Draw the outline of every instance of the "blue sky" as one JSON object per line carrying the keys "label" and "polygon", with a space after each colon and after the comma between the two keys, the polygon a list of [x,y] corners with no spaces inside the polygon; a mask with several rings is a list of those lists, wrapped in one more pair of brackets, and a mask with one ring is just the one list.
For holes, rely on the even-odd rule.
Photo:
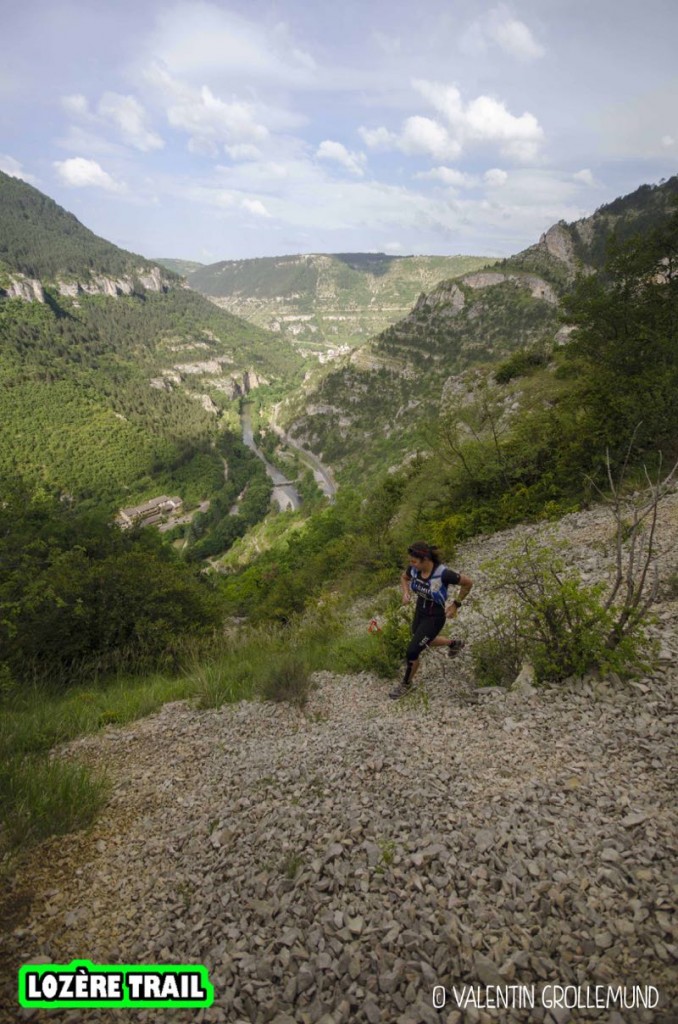
{"label": "blue sky", "polygon": [[393,253],[508,255],[530,245],[557,219],[574,220],[646,182],[653,183],[678,172],[678,5],[674,0],[522,0],[481,3],[464,0],[316,0],[203,0],[128,2],[37,0],[21,5],[4,1],[0,45],[0,168],[35,184],[104,238],[149,257],[174,256],[206,262],[301,252],[382,251]]}

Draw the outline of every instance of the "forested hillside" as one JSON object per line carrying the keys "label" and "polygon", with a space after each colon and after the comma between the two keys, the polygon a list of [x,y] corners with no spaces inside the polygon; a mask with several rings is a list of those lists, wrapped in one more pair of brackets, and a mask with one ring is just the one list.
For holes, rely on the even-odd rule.
{"label": "forested hillside", "polygon": [[[97,236],[78,221],[76,217],[59,206],[53,200],[25,182],[0,171],[0,270],[17,271],[32,278],[51,281],[60,276],[67,278],[88,278],[96,273],[116,276],[153,269],[154,264],[140,256],[128,252]],[[0,289],[4,283],[0,276]]]}
{"label": "forested hillside", "polygon": [[189,285],[230,311],[281,334],[303,352],[314,353],[322,358],[344,346],[353,347],[360,345],[406,314],[422,291],[428,290],[438,282],[485,266],[489,262],[485,257],[465,256],[391,256],[380,253],[301,255],[221,262],[205,266],[187,276]]}
{"label": "forested hillside", "polygon": [[[666,491],[659,483],[678,456],[678,215],[674,182],[652,192],[655,216],[643,232],[608,241],[603,268],[580,275],[561,255],[562,226],[514,262],[443,285],[420,300],[405,325],[381,337],[321,384],[325,406],[305,407],[308,428],[343,470],[336,502],[268,516],[270,487],[257,458],[225,427],[234,409],[226,393],[217,414],[193,396],[247,359],[270,372],[270,383],[258,385],[260,425],[280,406],[290,379],[285,355],[249,347],[250,329],[218,310],[185,290],[157,294],[69,299],[47,289],[48,303],[2,300],[2,430],[4,465],[0,514],[0,692],[8,726],[0,736],[5,761],[0,773],[1,848],[88,823],[102,801],[96,783],[46,757],[49,747],[80,732],[136,717],[164,701],[189,697],[207,708],[252,695],[304,705],[314,669],[395,676],[409,635],[396,588],[405,552],[415,537],[440,545],[451,564],[461,543],[475,537],[480,559],[493,548],[487,535],[522,524],[548,525],[613,489],[613,514],[594,541],[617,576],[616,600],[607,604],[595,572],[584,579],[549,542],[534,549],[536,529],[522,530],[522,546],[485,567],[484,599],[495,588],[508,595],[508,614],[479,624],[466,677],[478,684],[510,685],[526,657],[541,680],[556,685],[592,670],[623,676],[652,666],[657,651],[647,633],[647,613],[657,595],[654,512]],[[210,494],[199,515],[165,536],[153,530],[120,531],[110,520],[122,493],[140,495],[159,488],[197,502]],[[665,572],[661,592],[675,597],[676,575]],[[426,350],[427,331],[438,323],[440,330]],[[376,632],[367,629],[366,615],[379,617]],[[542,273],[519,261],[542,259]],[[186,369],[186,360],[204,363],[194,374]]]}
{"label": "forested hillside", "polygon": [[[94,236],[77,220],[31,186],[3,175],[0,181],[0,233],[7,280],[13,272],[38,276],[43,302],[0,296],[0,328],[3,343],[0,352],[0,475],[18,475],[28,486],[40,485],[112,508],[167,491],[178,494],[190,505],[210,498],[223,480],[223,460],[214,446],[224,425],[238,426],[238,398],[260,384],[274,389],[295,380],[301,372],[301,359],[272,335],[216,307],[201,296],[167,280],[160,290],[147,290],[142,280],[147,270],[159,282],[157,267]],[[130,294],[64,293],[64,280],[73,278],[86,283],[93,274],[116,285],[119,275],[131,275]]]}
{"label": "forested hillside", "polygon": [[[618,245],[633,237],[646,238],[666,223],[678,185],[678,177],[658,187],[644,186],[634,194],[603,207],[590,218],[571,225],[557,224],[533,247],[486,270],[441,283],[419,299],[410,314],[359,349],[320,380],[308,384],[303,394],[292,395],[280,408],[278,418],[290,432],[324,454],[346,480],[363,481],[373,473],[376,464],[384,468],[420,451],[431,451],[431,428],[459,402],[460,396],[472,392],[476,372],[482,376],[503,360],[515,359],[504,372],[514,377],[542,366],[549,367],[545,382],[552,378],[557,351],[566,344],[572,324],[563,313],[562,297],[574,288],[578,275],[586,277],[599,270],[604,281],[608,273],[601,264],[608,240],[615,237]],[[550,382],[540,400],[555,401]],[[466,384],[458,376],[467,373]]]}

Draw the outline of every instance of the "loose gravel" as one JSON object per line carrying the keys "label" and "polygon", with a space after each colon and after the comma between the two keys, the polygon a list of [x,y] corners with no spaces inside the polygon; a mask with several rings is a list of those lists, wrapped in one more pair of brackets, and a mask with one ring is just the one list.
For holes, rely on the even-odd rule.
{"label": "loose gravel", "polygon": [[[654,629],[662,651],[653,674],[633,681],[586,679],[532,691],[475,690],[468,651],[484,625],[471,600],[458,621],[468,649],[455,661],[433,651],[426,656],[414,695],[396,704],[386,698],[392,683],[365,675],[316,674],[317,688],[303,714],[286,706],[250,702],[201,713],[185,703],[166,705],[158,714],[125,728],[112,728],[70,744],[64,754],[107,769],[114,785],[105,814],[89,832],[46,842],[20,873],[16,893],[32,891],[31,911],[3,940],[11,978],[0,1020],[227,1022],[231,1024],[415,1024],[593,1020],[615,1024],[677,1020],[675,735],[678,602],[665,582]],[[67,962],[79,956],[100,964],[205,964],[216,992],[214,1006],[200,1011],[23,1011],[14,1004],[16,968],[24,962]],[[662,999],[654,1010],[554,1008],[458,1009],[452,993],[466,987],[546,985],[656,986]],[[610,536],[610,517],[596,509],[565,518],[556,529],[569,542],[572,561],[593,578],[611,565],[600,541]],[[483,590],[481,563],[526,528],[465,545],[454,565],[477,579],[474,598]],[[660,560],[664,582],[676,572],[677,499],[665,505]],[[438,1011],[431,1002],[435,985],[446,988],[447,1005]]]}

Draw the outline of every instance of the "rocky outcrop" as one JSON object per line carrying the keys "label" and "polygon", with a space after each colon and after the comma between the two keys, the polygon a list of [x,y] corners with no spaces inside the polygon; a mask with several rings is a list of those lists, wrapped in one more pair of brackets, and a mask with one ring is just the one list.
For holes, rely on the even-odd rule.
{"label": "rocky outcrop", "polygon": [[[181,385],[184,379],[191,376],[201,376],[209,378],[208,386],[225,395],[231,400],[244,396],[254,389],[268,383],[267,379],[251,369],[240,372],[234,372],[227,376],[223,376],[223,364],[230,364],[234,360],[229,356],[220,356],[213,359],[189,364],[176,364],[172,369],[164,370],[161,376],[150,380],[150,386],[155,389],[169,391]],[[203,403],[208,412],[218,412],[217,407],[212,408]]]}
{"label": "rocky outcrop", "polygon": [[544,247],[550,255],[566,264],[569,269],[574,269],[576,265],[576,259],[572,237],[564,221],[559,221],[540,237],[539,245]]}
{"label": "rocky outcrop", "polygon": [[104,275],[95,275],[86,280],[71,280],[58,278],[56,283],[60,296],[75,298],[81,295],[104,295],[110,297],[116,297],[122,295],[130,295],[140,286],[148,291],[157,292],[168,291],[170,284],[159,267],[155,267],[150,270],[141,269],[131,274],[116,278],[108,277]]}
{"label": "rocky outcrop", "polygon": [[220,411],[218,406],[214,402],[210,396],[206,394],[196,395],[191,396],[193,397],[201,402],[203,409],[207,412],[214,415],[218,415]]}
{"label": "rocky outcrop", "polygon": [[[94,275],[87,279],[75,279],[57,278],[55,283],[59,296],[76,299],[80,296],[102,295],[114,298],[119,296],[130,295],[141,286],[147,291],[160,292],[169,290],[170,282],[164,277],[161,268],[154,267],[149,271],[143,270],[115,278],[102,275]],[[45,302],[43,285],[39,280],[31,279],[20,274],[9,275],[9,283],[0,287],[0,294],[8,298],[20,298],[27,301]]]}
{"label": "rocky outcrop", "polygon": [[45,301],[44,292],[40,281],[26,277],[23,275],[11,275],[7,284],[0,288],[0,294],[8,298],[18,298],[28,302],[35,301],[42,303]]}
{"label": "rocky outcrop", "polygon": [[449,311],[449,315],[454,315],[465,307],[466,299],[464,293],[456,283],[445,282],[430,292],[421,294],[413,310],[413,316],[435,310],[439,313],[442,306]]}
{"label": "rocky outcrop", "polygon": [[473,289],[481,289],[498,285],[507,282],[512,282],[529,290],[533,298],[540,299],[554,305],[558,305],[558,298],[552,286],[536,275],[532,274],[505,273],[490,271],[465,276],[462,280],[464,284]]}
{"label": "rocky outcrop", "polygon": [[174,370],[183,377],[187,375],[212,375],[222,373],[223,364],[232,362],[231,357],[215,357],[214,359],[191,363],[174,365]]}

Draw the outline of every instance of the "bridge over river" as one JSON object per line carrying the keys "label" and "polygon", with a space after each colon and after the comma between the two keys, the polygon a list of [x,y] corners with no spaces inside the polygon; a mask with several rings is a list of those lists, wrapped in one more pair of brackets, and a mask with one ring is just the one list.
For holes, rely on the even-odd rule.
{"label": "bridge over river", "polygon": [[[273,484],[273,498],[281,510],[298,509],[301,505],[301,498],[298,491],[292,482],[286,479],[283,473],[270,463],[254,442],[250,408],[246,403],[242,405],[241,416],[242,435],[244,444],[251,449],[264,464],[267,473]],[[334,500],[337,488],[330,470],[322,464],[314,454],[296,444],[274,424],[274,428],[286,445],[296,451],[302,460],[312,471],[317,484],[330,501]]]}

